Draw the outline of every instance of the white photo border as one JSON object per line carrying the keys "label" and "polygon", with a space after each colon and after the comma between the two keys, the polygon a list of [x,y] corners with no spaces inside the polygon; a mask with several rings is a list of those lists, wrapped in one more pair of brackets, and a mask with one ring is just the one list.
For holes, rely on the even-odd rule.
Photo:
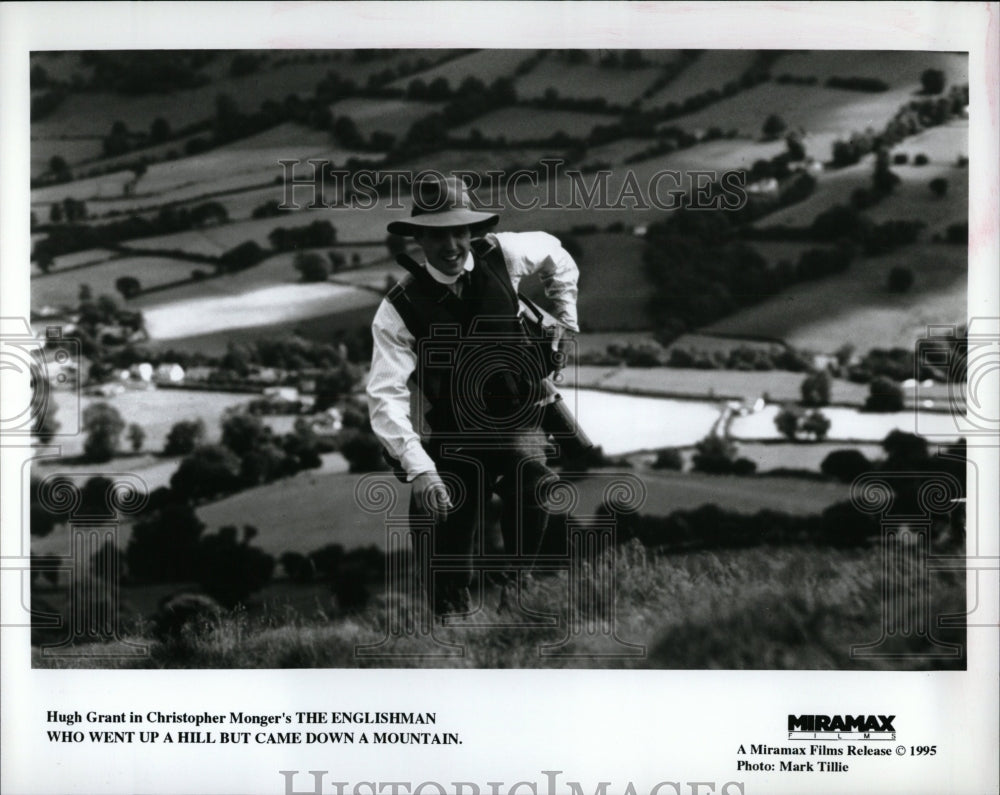
{"label": "white photo border", "polygon": [[[608,793],[624,793],[627,781],[641,794],[663,780],[683,783],[681,791],[722,792],[725,782],[744,781],[746,793],[817,792],[995,793],[997,785],[998,628],[994,626],[968,633],[967,672],[335,670],[203,671],[32,670],[26,630],[2,629],[2,787],[3,792],[286,793],[282,770],[296,770],[295,787],[312,792],[311,770],[329,771],[323,792],[337,792],[331,782],[443,781],[500,782],[533,781],[545,793],[546,771],[562,771],[558,781],[580,781],[587,793],[608,780]],[[400,47],[905,49],[968,51],[970,82],[970,317],[998,317],[999,134],[997,61],[1000,8],[996,3],[469,3],[461,2],[281,3],[150,3],[19,3],[0,5],[0,267],[0,317],[27,317],[30,236],[26,209],[29,182],[28,53],[32,50]],[[57,745],[46,741],[46,710],[282,713],[315,709],[435,711],[444,730],[460,732],[464,745],[447,748],[398,747],[390,755],[374,747],[342,746]],[[852,774],[764,779],[736,772],[736,748],[742,743],[780,741],[787,713],[831,711],[905,715],[906,744],[938,744],[948,755],[893,765],[860,758]],[[31,451],[6,445],[2,452],[2,555],[18,556],[27,533],[21,506],[20,463]],[[980,555],[997,561],[997,493],[976,494],[983,523]],[[981,484],[1000,483],[996,448],[972,448]],[[995,608],[998,597],[996,570],[978,579],[978,601]],[[4,589],[5,612],[21,596]],[[11,401],[25,385],[5,382]],[[700,780],[716,787],[688,788]],[[970,573],[969,605],[975,604]]]}

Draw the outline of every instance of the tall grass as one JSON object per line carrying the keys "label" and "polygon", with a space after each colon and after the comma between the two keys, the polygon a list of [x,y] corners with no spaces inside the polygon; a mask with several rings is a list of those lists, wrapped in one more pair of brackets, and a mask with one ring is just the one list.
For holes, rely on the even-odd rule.
{"label": "tall grass", "polygon": [[[882,636],[883,560],[878,548],[841,550],[801,547],[765,547],[659,556],[632,542],[598,564],[602,570],[585,573],[581,587],[571,590],[565,573],[535,575],[522,587],[521,606],[557,619],[555,626],[533,627],[519,610],[496,611],[500,593],[494,588],[485,589],[480,617],[504,626],[477,626],[477,616],[458,618],[452,625],[435,624],[432,638],[425,635],[404,638],[392,649],[399,657],[362,657],[355,652],[359,645],[376,643],[387,635],[387,603],[384,595],[359,612],[328,615],[319,608],[311,615],[289,609],[270,609],[255,617],[241,609],[184,630],[178,638],[155,640],[149,627],[136,627],[133,641],[149,644],[150,656],[138,659],[48,659],[34,651],[35,666],[190,668],[435,667],[509,668],[524,667],[712,669],[907,669],[965,668],[965,658],[939,659],[921,655],[927,641],[914,633],[897,633],[883,650],[897,657],[854,658],[851,646],[874,642]],[[963,630],[934,628],[939,615],[965,612],[965,578],[962,572],[934,572],[931,578],[931,631],[939,640],[965,646]],[[600,633],[579,632],[568,637],[570,628],[592,629],[611,617],[594,610],[594,595],[614,574],[614,630],[621,641],[646,646],[643,656],[613,656],[624,649]],[[917,584],[902,571],[889,572],[909,597],[916,595]],[[418,605],[397,602],[403,621],[418,619]],[[541,649],[560,645],[561,654],[544,654]],[[452,643],[452,656],[429,657],[446,649]]]}

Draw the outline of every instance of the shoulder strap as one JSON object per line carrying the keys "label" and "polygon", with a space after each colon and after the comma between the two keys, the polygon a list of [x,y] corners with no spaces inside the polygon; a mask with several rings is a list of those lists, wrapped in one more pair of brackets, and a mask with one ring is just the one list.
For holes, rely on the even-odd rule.
{"label": "shoulder strap", "polygon": [[516,306],[518,297],[513,288],[503,252],[496,238],[492,234],[488,236],[472,240],[470,246],[477,260],[486,264],[506,290]]}

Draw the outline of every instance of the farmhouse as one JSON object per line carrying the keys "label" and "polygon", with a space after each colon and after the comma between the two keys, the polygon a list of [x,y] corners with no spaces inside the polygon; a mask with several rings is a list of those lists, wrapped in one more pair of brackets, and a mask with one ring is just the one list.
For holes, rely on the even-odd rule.
{"label": "farmhouse", "polygon": [[154,380],[160,383],[178,383],[184,380],[185,376],[185,371],[178,363],[164,363],[157,366],[153,375]]}

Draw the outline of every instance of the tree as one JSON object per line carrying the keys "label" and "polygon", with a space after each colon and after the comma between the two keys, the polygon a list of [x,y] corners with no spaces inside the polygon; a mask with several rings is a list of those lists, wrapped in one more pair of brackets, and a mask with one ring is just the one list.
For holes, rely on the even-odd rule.
{"label": "tree", "polygon": [[802,412],[795,407],[789,405],[782,408],[775,417],[774,422],[775,426],[780,433],[787,438],[792,441],[796,440],[802,418]]}
{"label": "tree", "polygon": [[355,473],[363,472],[384,471],[388,468],[383,455],[384,449],[378,439],[371,433],[350,429],[342,432],[338,445],[339,451],[348,462],[350,472]]}
{"label": "tree", "polygon": [[61,155],[53,155],[49,161],[49,170],[53,175],[62,176],[69,172],[69,167],[67,162]]}
{"label": "tree", "polygon": [[681,452],[676,448],[667,448],[659,452],[655,461],[652,466],[655,469],[662,469],[678,471],[683,470],[683,458]]}
{"label": "tree", "polygon": [[824,406],[829,404],[831,391],[831,380],[829,374],[824,370],[808,375],[800,384],[801,402],[804,406]]}
{"label": "tree", "polygon": [[863,453],[855,449],[833,450],[824,458],[820,467],[822,473],[844,483],[850,483],[861,475],[872,470],[872,464]]}
{"label": "tree", "polygon": [[222,421],[221,443],[238,456],[242,457],[269,442],[271,438],[271,431],[259,418],[244,412],[237,412],[229,415]]}
{"label": "tree", "polygon": [[869,387],[869,395],[866,400],[864,407],[866,411],[877,412],[893,412],[903,410],[904,406],[903,390],[896,382],[884,376],[878,376],[871,381]]}
{"label": "tree", "polygon": [[942,198],[947,194],[948,188],[948,180],[942,177],[938,177],[930,181],[929,186],[932,193],[938,198]]}
{"label": "tree", "polygon": [[901,180],[890,168],[890,160],[888,150],[884,147],[880,147],[877,153],[875,167],[873,175],[873,187],[877,195],[886,195],[892,192]]}
{"label": "tree", "polygon": [[195,449],[191,454],[184,458],[170,480],[171,489],[183,499],[193,501],[209,499],[230,493],[239,486],[240,461],[229,449],[220,445],[205,445]]}
{"label": "tree", "polygon": [[129,276],[118,277],[115,283],[115,288],[125,299],[129,299],[138,294],[141,290],[141,284],[137,278]]}
{"label": "tree", "polygon": [[316,379],[316,393],[314,407],[315,411],[324,411],[328,408],[335,405],[343,397],[352,392],[360,377],[357,366],[345,361],[339,365],[326,371]]}
{"label": "tree", "polygon": [[223,273],[238,271],[252,266],[261,261],[267,255],[257,242],[251,240],[243,243],[221,254],[218,260],[218,270]]}
{"label": "tree", "polygon": [[927,440],[920,436],[898,430],[890,431],[881,444],[887,455],[886,468],[909,470],[918,468],[929,459],[929,448]]}
{"label": "tree", "polygon": [[925,69],[921,75],[921,83],[924,94],[938,94],[942,93],[945,87],[945,75],[942,70],[934,69]]}
{"label": "tree", "polygon": [[50,222],[54,224],[62,223],[63,218],[63,213],[61,204],[57,202],[53,202],[50,206],[49,217]]}
{"label": "tree", "polygon": [[199,418],[195,420],[179,421],[172,426],[165,440],[164,455],[186,455],[193,452],[195,448],[203,442],[205,434],[205,426],[203,420]]}
{"label": "tree", "polygon": [[150,140],[155,143],[165,142],[170,136],[171,131],[169,123],[162,117],[158,117],[153,120],[150,129]]}
{"label": "tree", "polygon": [[710,433],[696,444],[696,450],[692,460],[693,469],[702,472],[719,474],[731,472],[733,464],[737,456],[737,447],[731,440]]}
{"label": "tree", "polygon": [[120,437],[125,428],[125,423],[119,412],[112,406],[102,401],[88,406],[83,413],[83,430],[87,435],[84,445],[84,456],[86,460],[93,462],[104,462],[112,459],[118,447]]}
{"label": "tree", "polygon": [[138,452],[142,449],[146,436],[145,432],[142,427],[137,424],[133,423],[127,427],[127,437],[133,452]]}
{"label": "tree", "polygon": [[250,545],[250,541],[259,533],[255,527],[247,525],[243,529],[242,541],[237,540],[236,526],[223,526],[217,534],[204,536],[199,543],[197,553],[197,565],[198,581],[207,593],[225,606],[231,608],[247,599],[251,593],[260,589],[270,580],[275,566],[274,557]]}
{"label": "tree", "polygon": [[196,576],[198,540],[205,526],[198,518],[192,505],[170,489],[160,488],[150,494],[150,506],[135,522],[126,550],[126,558],[130,577],[139,582],[174,582],[194,580]]}
{"label": "tree", "polygon": [[328,252],[328,257],[331,273],[336,273],[344,268],[347,262],[343,253],[339,251],[333,250]]}
{"label": "tree", "polygon": [[813,410],[804,417],[801,422],[801,430],[805,433],[811,435],[818,443],[825,439],[831,426],[831,422],[828,417],[818,410]]}
{"label": "tree", "polygon": [[327,281],[329,274],[326,262],[322,256],[314,252],[298,252],[293,260],[294,268],[298,271],[303,282],[323,282]]}
{"label": "tree", "polygon": [[912,286],[914,282],[914,276],[913,272],[910,268],[903,266],[895,266],[890,270],[887,280],[887,287],[890,292],[899,293],[907,292]]}
{"label": "tree", "polygon": [[787,128],[786,122],[779,116],[775,114],[771,114],[766,119],[762,129],[763,136],[768,140],[772,140],[779,137]]}
{"label": "tree", "polygon": [[806,150],[800,135],[796,132],[792,132],[787,135],[785,139],[788,157],[790,161],[795,162],[804,160],[806,156]]}

